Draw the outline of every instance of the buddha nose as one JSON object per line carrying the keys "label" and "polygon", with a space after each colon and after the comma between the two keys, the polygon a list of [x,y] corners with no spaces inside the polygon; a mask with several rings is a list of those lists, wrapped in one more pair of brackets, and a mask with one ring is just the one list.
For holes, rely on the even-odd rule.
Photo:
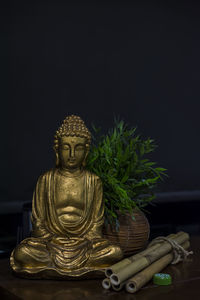
{"label": "buddha nose", "polygon": [[73,158],[75,157],[75,150],[72,146],[70,153],[70,157]]}

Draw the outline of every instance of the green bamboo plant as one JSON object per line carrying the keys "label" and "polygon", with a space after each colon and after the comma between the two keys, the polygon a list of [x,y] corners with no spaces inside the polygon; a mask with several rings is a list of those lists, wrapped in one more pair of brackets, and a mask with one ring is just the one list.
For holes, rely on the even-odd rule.
{"label": "green bamboo plant", "polygon": [[99,131],[94,126],[93,143],[87,161],[87,168],[98,175],[102,179],[104,193],[103,194],[105,205],[105,219],[106,223],[119,225],[118,216],[119,212],[123,214],[129,212],[134,220],[133,210],[136,208],[143,210],[145,206],[155,198],[155,188],[160,180],[166,175],[166,169],[159,167],[157,167],[155,162],[150,161],[147,157],[149,153],[155,150],[156,146],[153,140],[149,138],[144,139],[139,135],[136,134],[136,128],[131,128],[122,121],[115,121],[114,128],[110,129],[106,135],[99,135]]}

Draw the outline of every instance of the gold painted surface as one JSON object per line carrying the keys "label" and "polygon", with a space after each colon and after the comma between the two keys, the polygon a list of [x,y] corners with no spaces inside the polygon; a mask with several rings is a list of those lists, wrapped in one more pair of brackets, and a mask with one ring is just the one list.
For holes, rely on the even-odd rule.
{"label": "gold painted surface", "polygon": [[104,207],[102,199],[103,190],[100,178],[96,175],[91,173],[85,169],[85,163],[89,150],[91,136],[83,121],[77,116],[72,115],[66,118],[62,125],[56,133],[54,142],[54,146],[56,157],[56,168],[49,171],[39,177],[33,197],[32,210],[32,222],[33,228],[31,237],[24,240],[13,250],[10,260],[11,267],[15,273],[23,277],[42,278],[51,278],[72,279],[99,276],[103,273],[105,267],[107,267],[120,260],[123,256],[120,247],[113,245],[107,240],[102,237],[102,228],[104,221]]}

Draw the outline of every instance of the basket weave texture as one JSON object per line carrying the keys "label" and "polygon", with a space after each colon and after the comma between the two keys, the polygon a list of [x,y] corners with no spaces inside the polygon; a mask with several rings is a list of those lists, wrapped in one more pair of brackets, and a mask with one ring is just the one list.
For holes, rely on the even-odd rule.
{"label": "basket weave texture", "polygon": [[103,227],[103,233],[104,237],[114,244],[120,246],[122,250],[125,257],[130,256],[138,252],[144,248],[147,244],[149,237],[150,232],[150,228],[149,223],[144,213],[139,210],[134,210],[133,213],[135,219],[134,221],[129,213],[124,215],[120,214],[119,217],[119,221],[120,227],[118,231],[110,225]]}

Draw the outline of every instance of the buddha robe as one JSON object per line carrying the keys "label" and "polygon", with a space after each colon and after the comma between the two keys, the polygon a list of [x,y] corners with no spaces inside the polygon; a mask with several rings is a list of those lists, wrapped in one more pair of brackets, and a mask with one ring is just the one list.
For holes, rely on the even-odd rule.
{"label": "buddha robe", "polygon": [[118,261],[123,257],[121,249],[115,245],[111,245],[110,242],[102,237],[102,228],[104,221],[104,207],[102,199],[102,183],[98,176],[89,172],[84,170],[79,177],[74,177],[70,178],[63,175],[59,169],[54,169],[47,172],[39,178],[33,197],[32,212],[32,224],[33,228],[31,237],[24,240],[13,250],[10,261],[12,269],[21,276],[39,278],[69,278],[88,277],[87,275],[96,273],[108,266]]}

